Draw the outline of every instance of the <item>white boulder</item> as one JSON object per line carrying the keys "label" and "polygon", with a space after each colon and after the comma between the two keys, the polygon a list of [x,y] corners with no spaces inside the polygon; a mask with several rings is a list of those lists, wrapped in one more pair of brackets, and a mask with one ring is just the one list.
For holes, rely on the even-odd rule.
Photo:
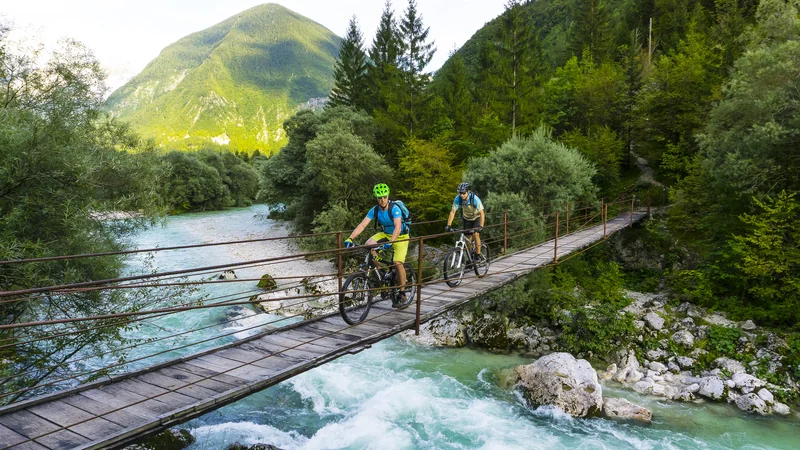
{"label": "white boulder", "polygon": [[709,376],[701,379],[699,383],[700,388],[697,393],[702,396],[716,400],[722,399],[725,394],[725,384],[718,376]]}
{"label": "white boulder", "polygon": [[552,405],[558,407],[568,414],[578,417],[595,416],[601,414],[603,403],[602,388],[598,381],[597,373],[586,360],[577,360],[571,355],[567,353],[554,353],[538,359],[534,364],[519,366],[515,368],[518,384],[523,390],[524,396],[533,405]]}
{"label": "white boulder", "polygon": [[649,327],[657,331],[663,329],[665,321],[662,317],[657,314],[653,312],[649,312],[643,318]]}
{"label": "white boulder", "polygon": [[672,335],[671,340],[677,344],[688,348],[694,346],[694,336],[690,332],[685,330],[681,330]]}
{"label": "white boulder", "polygon": [[616,398],[606,398],[604,401],[603,412],[608,418],[627,420],[636,420],[649,423],[652,419],[652,411],[638,405],[632,403],[626,399]]}
{"label": "white boulder", "polygon": [[763,415],[768,414],[769,410],[764,400],[754,393],[747,394],[744,394],[735,399],[736,405],[742,410]]}

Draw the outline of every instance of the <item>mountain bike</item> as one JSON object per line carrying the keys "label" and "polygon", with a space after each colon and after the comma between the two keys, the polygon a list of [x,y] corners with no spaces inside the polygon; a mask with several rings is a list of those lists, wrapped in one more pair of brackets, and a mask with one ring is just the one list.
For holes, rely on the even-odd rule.
{"label": "mountain bike", "polygon": [[339,296],[339,307],[340,313],[345,322],[351,325],[357,324],[365,320],[373,303],[391,298],[394,308],[405,308],[413,302],[416,294],[416,277],[413,269],[408,263],[404,263],[406,275],[405,302],[401,302],[400,290],[397,286],[397,272],[391,258],[393,254],[392,250],[378,251],[375,259],[371,251],[367,249],[366,255],[357,272],[349,276],[342,285],[342,291]]}
{"label": "mountain bike", "polygon": [[481,243],[481,251],[480,258],[474,251],[468,251],[467,246],[468,240],[468,236],[473,234],[474,230],[461,230],[461,234],[454,247],[446,253],[443,263],[443,274],[447,284],[451,287],[456,287],[461,284],[466,269],[472,268],[477,277],[482,277],[486,275],[488,271],[490,263],[490,255],[488,245],[484,242]]}

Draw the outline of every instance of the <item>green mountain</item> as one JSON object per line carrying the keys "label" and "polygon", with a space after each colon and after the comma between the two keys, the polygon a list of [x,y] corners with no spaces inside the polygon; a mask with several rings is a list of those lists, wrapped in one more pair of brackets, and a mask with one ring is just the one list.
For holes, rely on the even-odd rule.
{"label": "green mountain", "polygon": [[205,30],[189,35],[170,45],[140,73],[108,98],[106,105],[111,112],[127,122],[143,136],[154,138],[158,146],[168,149],[195,149],[223,144],[232,150],[268,153],[274,152],[284,145],[286,137],[281,124],[303,103],[315,98],[327,97],[333,85],[333,68],[341,39],[323,26],[277,4],[265,4],[247,10]]}

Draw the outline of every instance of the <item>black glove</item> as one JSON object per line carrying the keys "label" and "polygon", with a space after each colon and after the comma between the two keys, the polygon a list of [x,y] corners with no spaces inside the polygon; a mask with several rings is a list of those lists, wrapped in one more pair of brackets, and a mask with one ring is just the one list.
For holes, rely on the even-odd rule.
{"label": "black glove", "polygon": [[476,227],[475,227],[474,231],[479,233],[482,232],[483,228],[483,226],[478,226]]}
{"label": "black glove", "polygon": [[345,247],[348,248],[352,247],[355,245],[352,240],[353,239],[347,238],[344,242]]}
{"label": "black glove", "polygon": [[456,231],[450,226],[448,224],[445,228],[445,231],[448,232],[452,232]]}

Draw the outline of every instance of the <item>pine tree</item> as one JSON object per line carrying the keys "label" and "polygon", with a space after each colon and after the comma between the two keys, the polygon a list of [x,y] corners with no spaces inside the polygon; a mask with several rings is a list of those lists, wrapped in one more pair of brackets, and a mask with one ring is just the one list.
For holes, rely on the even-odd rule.
{"label": "pine tree", "polygon": [[395,80],[399,74],[400,39],[391,7],[391,2],[387,0],[380,20],[378,29],[369,52],[368,76],[369,80],[369,91],[371,99],[371,111],[380,110],[385,111],[388,107],[388,100],[391,96],[388,91],[395,85]]}
{"label": "pine tree", "polygon": [[464,138],[469,134],[470,128],[474,122],[474,107],[471,93],[469,87],[466,66],[463,57],[459,54],[454,52],[450,58],[450,62],[443,76],[443,81],[441,89],[441,94],[447,113],[453,124],[453,128],[458,138]]}
{"label": "pine tree", "polygon": [[490,73],[490,78],[494,87],[498,92],[497,115],[510,123],[512,136],[520,122],[520,106],[531,91],[534,84],[531,68],[534,61],[533,55],[536,44],[531,26],[524,15],[519,0],[509,0],[504,13],[501,17],[501,24],[500,33],[495,42],[493,68]]}
{"label": "pine tree", "polygon": [[436,50],[433,42],[427,43],[429,28],[423,27],[422,16],[418,14],[416,0],[409,0],[408,7],[399,25],[403,53],[400,60],[406,90],[401,111],[402,118],[408,127],[409,136],[414,136],[414,126],[422,114],[419,110],[426,102],[425,90],[430,81],[430,77],[423,73],[424,68],[428,65]]}
{"label": "pine tree", "polygon": [[573,14],[574,23],[571,31],[570,44],[573,54],[580,57],[587,48],[590,54],[597,60],[604,61],[608,53],[612,35],[610,29],[611,17],[602,0],[576,0],[574,5]]}
{"label": "pine tree", "polygon": [[334,78],[335,84],[330,95],[329,106],[350,106],[360,110],[368,108],[366,91],[367,85],[367,72],[366,55],[363,48],[363,36],[358,26],[355,15],[350,20],[345,38],[342,42],[338,58],[334,67]]}

